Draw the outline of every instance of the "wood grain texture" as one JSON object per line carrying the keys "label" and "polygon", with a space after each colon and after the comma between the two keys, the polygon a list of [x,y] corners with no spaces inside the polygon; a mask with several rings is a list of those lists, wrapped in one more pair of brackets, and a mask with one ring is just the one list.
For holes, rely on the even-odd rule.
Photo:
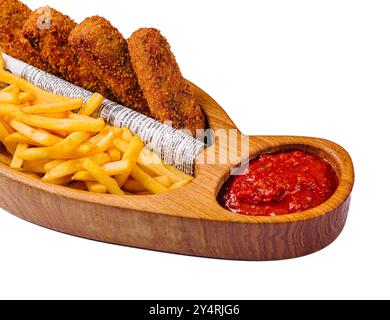
{"label": "wood grain texture", "polygon": [[[30,178],[0,164],[0,206],[15,215],[30,222],[58,231],[95,240],[135,247],[191,255],[217,258],[247,260],[272,260],[292,258],[309,254],[324,248],[336,239],[341,232],[346,222],[354,179],[353,165],[350,156],[343,148],[332,142],[321,139],[303,137],[275,136],[250,137],[250,159],[263,152],[297,149],[309,151],[327,159],[336,170],[339,176],[340,184],[335,193],[328,201],[320,206],[301,213],[272,217],[251,217],[234,214],[222,208],[217,202],[216,197],[220,188],[228,178],[234,165],[218,165],[196,164],[196,176],[193,182],[181,189],[164,194],[148,196],[120,196],[93,194],[48,184]],[[216,102],[198,87],[192,85],[198,101],[206,114],[210,127],[214,129],[227,128],[236,128],[233,122]],[[214,146],[218,153],[220,141],[216,139]],[[238,158],[237,163],[250,160]],[[205,155],[214,149],[205,149]]]}

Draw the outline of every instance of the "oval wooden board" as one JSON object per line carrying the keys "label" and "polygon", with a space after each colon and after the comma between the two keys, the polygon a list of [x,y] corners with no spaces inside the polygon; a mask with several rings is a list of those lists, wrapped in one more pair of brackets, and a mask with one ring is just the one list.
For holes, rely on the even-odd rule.
{"label": "oval wooden board", "polygon": [[[0,164],[0,207],[27,221],[61,232],[81,237],[115,244],[182,254],[218,258],[244,260],[272,260],[292,258],[309,254],[324,248],[336,239],[341,232],[346,222],[354,179],[353,165],[350,157],[345,150],[336,144],[326,140],[313,138],[280,136],[250,137],[250,159],[263,152],[296,149],[302,149],[319,155],[327,159],[337,171],[340,179],[340,184],[334,195],[325,203],[320,206],[305,212],[277,217],[250,217],[234,214],[222,208],[217,202],[216,197],[220,188],[229,176],[234,164],[226,165],[197,164],[194,182],[181,189],[160,195],[144,196],[118,196],[93,194],[44,183],[31,178]],[[196,86],[192,85],[197,98],[205,113],[212,129],[236,129],[235,125],[221,107],[209,96]],[[215,152],[221,157],[226,157],[222,150],[220,141],[216,139],[214,146],[207,149],[200,157],[207,157],[208,153]],[[249,160],[238,157],[237,163]]]}

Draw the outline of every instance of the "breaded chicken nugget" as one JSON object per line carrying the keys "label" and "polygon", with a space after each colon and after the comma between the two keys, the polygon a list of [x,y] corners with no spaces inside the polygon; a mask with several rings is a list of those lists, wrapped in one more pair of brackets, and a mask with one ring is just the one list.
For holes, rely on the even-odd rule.
{"label": "breaded chicken nugget", "polygon": [[50,66],[40,55],[36,53],[22,34],[22,28],[31,11],[26,5],[17,0],[0,0],[0,48],[3,52],[34,66],[48,72],[55,73],[55,72]]}
{"label": "breaded chicken nugget", "polygon": [[184,79],[174,56],[166,39],[162,36],[158,30],[150,28],[143,28],[135,31],[128,41],[129,49],[131,60],[139,82],[148,103],[152,116],[158,120],[163,121],[172,121],[175,128],[184,128],[190,130],[194,135],[197,129],[205,129],[205,118],[199,105],[195,99],[189,83]]}
{"label": "breaded chicken nugget", "polygon": [[83,62],[69,45],[68,40],[70,34],[77,24],[69,17],[56,10],[49,7],[43,7],[32,12],[25,23],[23,29],[23,35],[29,42],[34,49],[38,51],[45,60],[55,69],[60,73],[63,78],[90,91],[97,92],[108,98],[111,98],[112,93],[100,80],[92,71],[87,63]]}
{"label": "breaded chicken nugget", "polygon": [[114,27],[106,19],[97,16],[86,19],[73,30],[69,38],[69,42],[80,56],[89,63],[89,66],[93,72],[97,74],[112,91],[115,96],[120,102],[126,106],[144,114],[149,115],[149,110],[146,101],[140,88],[135,74],[130,61],[127,43],[119,31]]}

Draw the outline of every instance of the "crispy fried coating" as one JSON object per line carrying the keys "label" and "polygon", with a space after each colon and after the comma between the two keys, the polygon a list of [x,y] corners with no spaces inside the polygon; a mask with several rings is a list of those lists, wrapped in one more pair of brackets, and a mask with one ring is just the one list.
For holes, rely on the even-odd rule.
{"label": "crispy fried coating", "polygon": [[22,32],[23,26],[31,11],[26,5],[17,0],[0,0],[0,47],[2,51],[17,59],[21,60],[36,67],[48,72],[55,73],[55,72],[50,66],[30,45],[27,40],[23,37]]}
{"label": "crispy fried coating", "polygon": [[185,128],[195,134],[196,129],[205,129],[205,118],[199,105],[195,99],[189,83],[184,79],[174,56],[167,41],[158,30],[150,28],[143,28],[135,31],[128,41],[129,49],[131,60],[139,82],[148,103],[152,116],[158,120],[163,121],[172,121],[174,128]]}
{"label": "crispy fried coating", "polygon": [[32,47],[40,53],[42,57],[68,81],[93,92],[97,92],[108,98],[112,98],[112,93],[91,70],[88,64],[78,57],[73,48],[69,47],[68,40],[70,34],[77,24],[69,17],[56,10],[49,7],[45,7],[32,11],[23,27],[23,35],[28,40]]}
{"label": "crispy fried coating", "polygon": [[97,16],[86,19],[80,24],[73,29],[69,38],[69,43],[83,59],[89,63],[89,67],[97,74],[112,91],[118,101],[126,106],[144,114],[149,115],[149,109],[146,102],[131,64],[128,49],[127,43],[119,31],[114,27],[106,19]]}

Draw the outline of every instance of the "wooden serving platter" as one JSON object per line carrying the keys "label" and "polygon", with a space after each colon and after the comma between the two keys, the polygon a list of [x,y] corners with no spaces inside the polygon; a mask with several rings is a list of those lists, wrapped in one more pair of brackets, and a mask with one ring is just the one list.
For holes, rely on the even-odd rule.
{"label": "wooden serving platter", "polygon": [[[64,233],[95,240],[128,246],[189,255],[238,260],[271,260],[286,259],[305,255],[318,251],[333,242],[341,232],[346,222],[354,179],[354,170],[350,156],[341,146],[329,141],[315,138],[284,136],[259,136],[250,138],[250,158],[265,152],[298,149],[308,151],[327,159],[337,171],[340,183],[334,195],[325,203],[315,208],[301,213],[272,217],[253,217],[234,214],[222,208],[216,200],[219,190],[229,177],[234,164],[226,165],[196,164],[196,174],[193,182],[181,189],[160,195],[140,196],[120,196],[95,194],[52,185],[34,179],[0,164],[0,207],[27,221]],[[192,85],[197,99],[206,114],[211,129],[238,129],[221,107],[209,96],[196,86]],[[216,139],[214,147],[205,150],[205,158],[208,152],[219,152],[221,142]],[[250,159],[238,159],[237,164]],[[226,157],[222,150],[220,157]]]}

